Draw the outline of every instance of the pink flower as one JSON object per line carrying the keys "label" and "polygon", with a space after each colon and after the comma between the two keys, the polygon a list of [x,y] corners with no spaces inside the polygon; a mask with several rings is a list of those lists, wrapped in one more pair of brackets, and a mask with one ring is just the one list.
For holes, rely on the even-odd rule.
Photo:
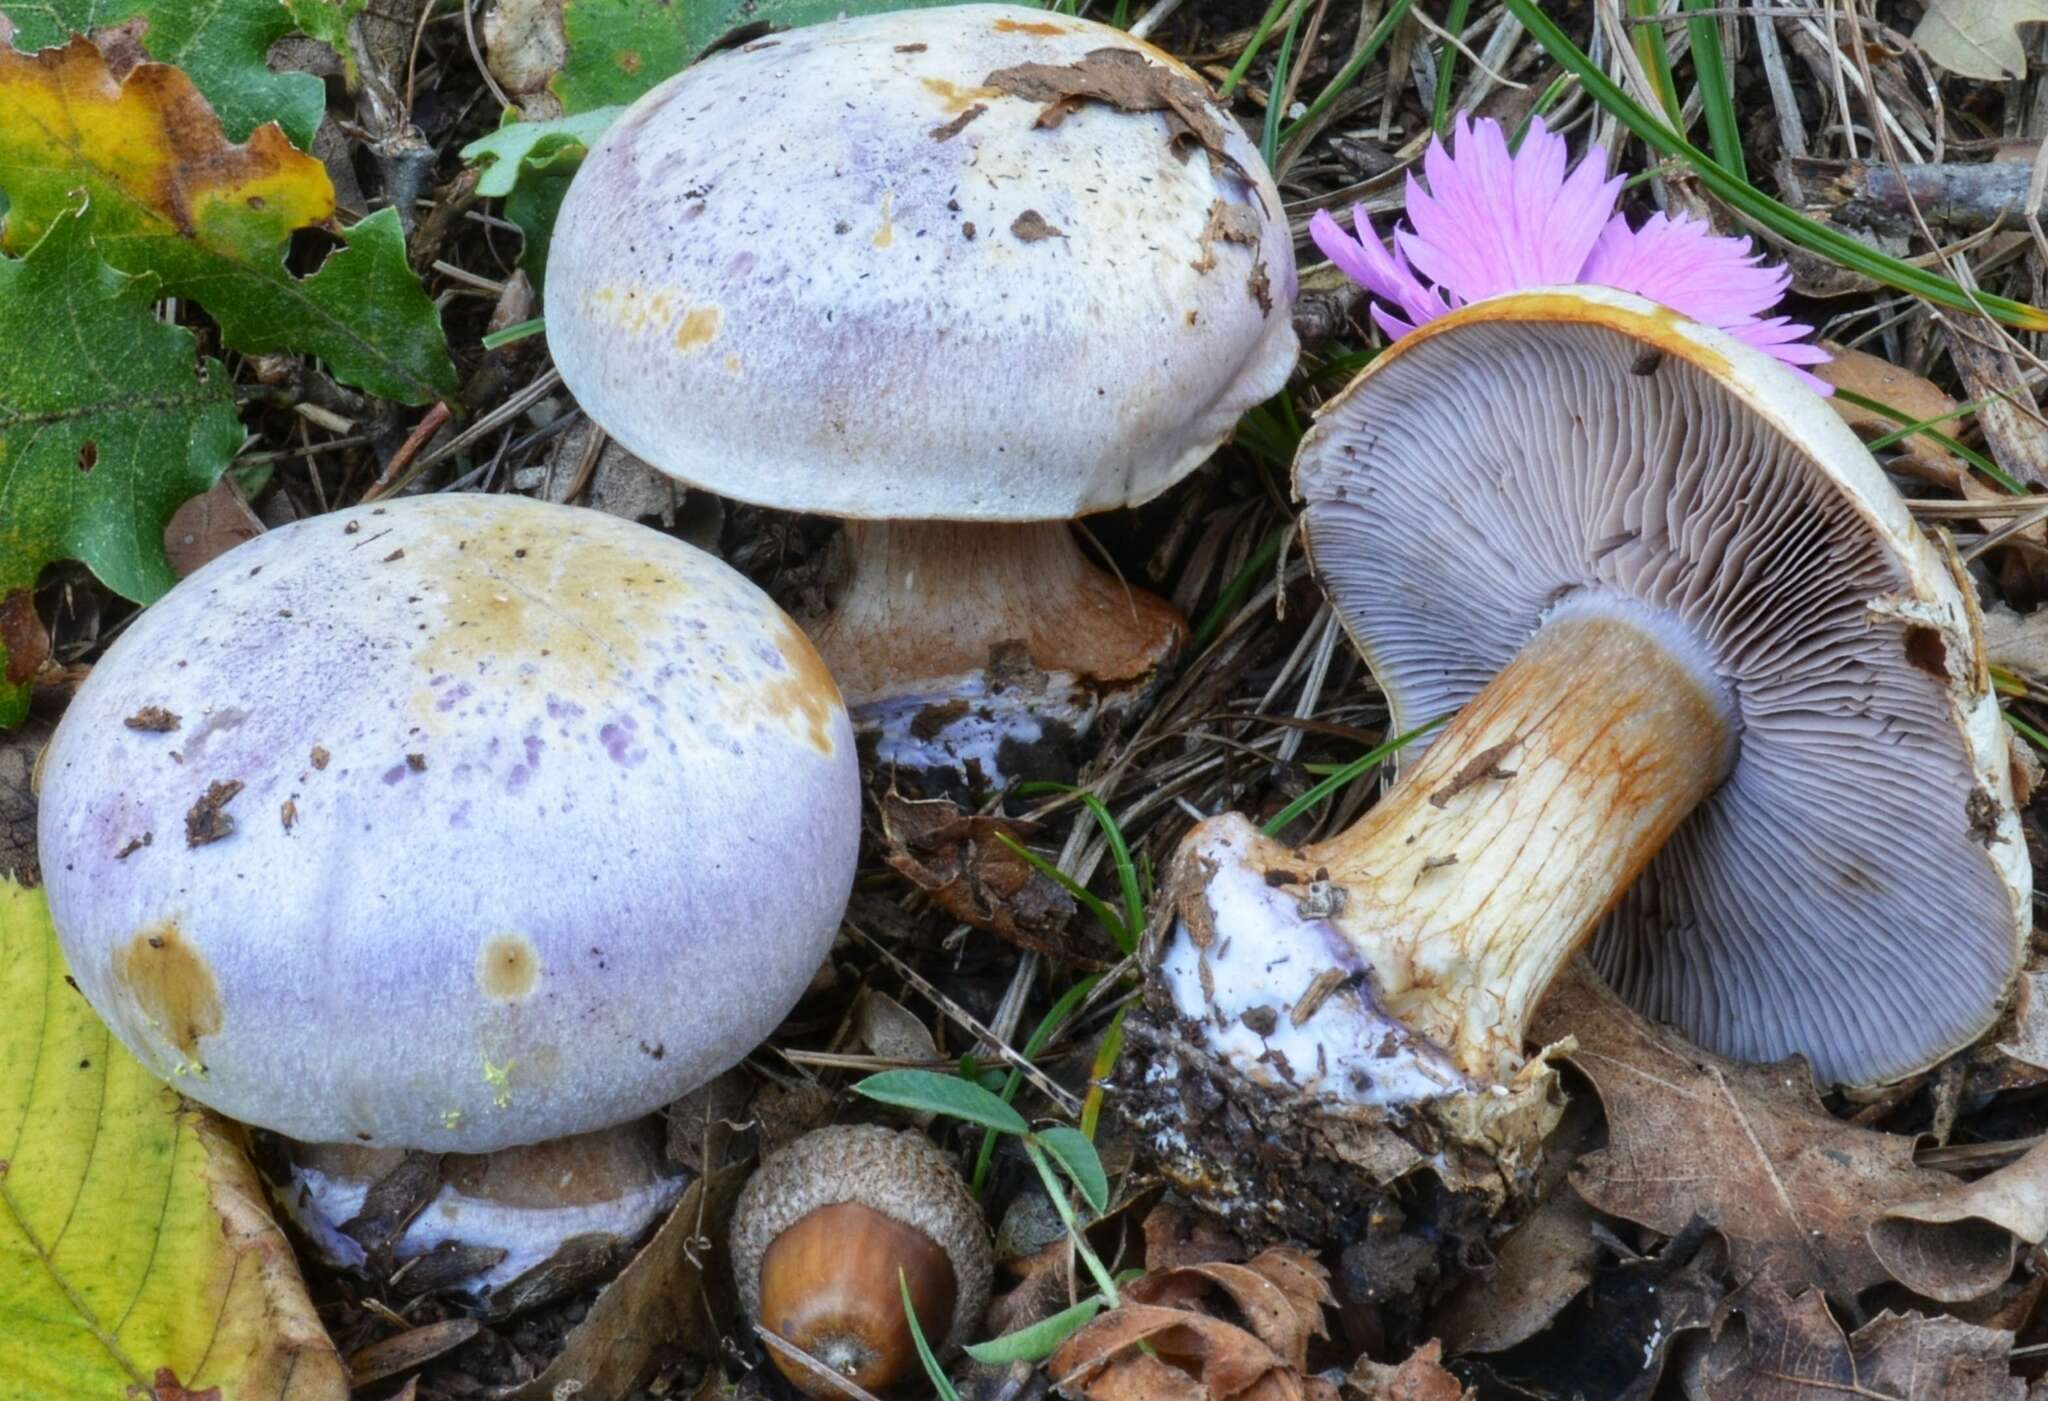
{"label": "pink flower", "polygon": [[1635,229],[1615,209],[1622,179],[1601,180],[1607,157],[1599,146],[1568,173],[1566,142],[1535,118],[1519,150],[1510,154],[1500,124],[1488,118],[1473,124],[1461,118],[1455,132],[1455,154],[1434,140],[1423,158],[1427,184],[1408,177],[1406,206],[1412,227],[1396,230],[1392,249],[1383,246],[1364,208],[1353,209],[1354,237],[1326,212],[1317,212],[1310,224],[1311,238],[1340,269],[1392,309],[1373,304],[1373,319],[1391,340],[1472,301],[1520,288],[1588,281],[1632,292],[1723,330],[1786,363],[1824,395],[1833,389],[1798,367],[1827,361],[1827,353],[1804,339],[1813,328],[1766,315],[1790,283],[1787,271],[1763,265],[1748,239],[1717,236],[1701,221],[1655,214]]}

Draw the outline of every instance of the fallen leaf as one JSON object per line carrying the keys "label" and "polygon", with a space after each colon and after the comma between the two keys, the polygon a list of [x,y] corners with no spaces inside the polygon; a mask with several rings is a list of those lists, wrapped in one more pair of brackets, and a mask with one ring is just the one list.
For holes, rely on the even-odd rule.
{"label": "fallen leaf", "polygon": [[869,987],[862,993],[855,1007],[853,1022],[855,1034],[872,1055],[888,1060],[928,1064],[942,1059],[929,1028],[903,1005],[884,993]]}
{"label": "fallen leaf", "polygon": [[[54,217],[43,237],[20,259],[0,257],[0,600],[27,600],[43,566],[75,554],[109,587],[135,602],[150,602],[176,582],[164,552],[164,527],[181,501],[208,490],[242,441],[228,375],[216,360],[198,360],[193,333],[154,317],[155,279],[124,276],[102,262],[88,237],[88,215],[70,211]],[[0,727],[20,720],[27,702],[30,654],[19,652],[20,634],[10,627],[0,638]]]}
{"label": "fallen leaf", "polygon": [[1431,1319],[1431,1327],[1455,1353],[1490,1353],[1512,1348],[1545,1328],[1594,1278],[1601,1251],[1592,1231],[1595,1214],[1566,1179],[1577,1152],[1598,1114],[1582,1096],[1574,1096],[1548,1146],[1535,1190],[1540,1204],[1497,1247],[1489,1268],[1466,1275]]}
{"label": "fallen leaf", "polygon": [[1345,1392],[1361,1401],[1468,1401],[1477,1394],[1466,1389],[1455,1376],[1441,1366],[1442,1344],[1433,1338],[1399,1364],[1383,1364],[1361,1357],[1346,1378]]}
{"label": "fallen leaf", "polygon": [[1012,221],[1010,232],[1022,242],[1036,242],[1054,238],[1066,238],[1065,234],[1057,227],[1051,224],[1036,209],[1026,209]]}
{"label": "fallen leaf", "polygon": [[1825,1112],[1803,1059],[1758,1066],[1726,1060],[1691,1045],[1632,1011],[1584,968],[1575,965],[1547,998],[1533,1034],[1543,1041],[1569,1030],[1579,1043],[1570,1060],[1592,1080],[1607,1113],[1611,1146],[1578,1160],[1571,1182],[1593,1207],[1673,1236],[1700,1219],[1727,1239],[1736,1278],[1790,1289],[1817,1285],[1843,1301],[1890,1277],[1865,1237],[1887,1206],[1940,1195],[1952,1180],[1913,1164],[1913,1139],[1846,1125]]}
{"label": "fallen leaf", "polygon": [[1125,113],[1165,112],[1167,116],[1169,143],[1199,145],[1214,162],[1227,162],[1225,129],[1205,89],[1198,82],[1129,48],[1102,48],[1068,65],[1025,63],[990,72],[983,84],[1000,92],[1045,104],[1036,121],[1037,127],[1057,127],[1067,115],[1089,102],[1099,102]]}
{"label": "fallen leaf", "polygon": [[173,572],[180,580],[229,550],[265,532],[263,526],[232,476],[223,475],[204,494],[191,498],[178,508],[164,530],[165,553]]}
{"label": "fallen leaf", "polygon": [[312,1309],[291,1252],[241,1146],[239,1129],[189,1106],[126,1053],[69,983],[41,893],[0,881],[0,1089],[0,1370],[9,1398],[203,1397],[217,1391],[219,1401],[347,1401],[348,1374]]}
{"label": "fallen leaf", "polygon": [[1725,1327],[1702,1362],[1699,1395],[1706,1401],[1843,1401],[1844,1397],[1888,1398],[1892,1401],[2023,1401],[2027,1385],[2011,1375],[2009,1358],[2014,1334],[1950,1319],[1886,1312],[1846,1336],[1817,1289],[1792,1297],[1779,1290],[1750,1288],[1730,1304],[1742,1314],[1741,1325]]}
{"label": "fallen leaf", "polygon": [[910,800],[891,790],[880,802],[886,862],[927,894],[946,914],[1026,948],[1084,967],[1104,968],[1099,950],[1068,933],[1077,906],[1069,894],[998,839],[1003,835],[1021,844],[1037,832],[1034,824],[1006,818],[966,814],[959,806],[945,799]]}
{"label": "fallen leaf", "polygon": [[162,294],[193,297],[218,321],[226,345],[252,354],[288,350],[320,356],[337,376],[381,396],[417,405],[454,392],[456,382],[437,312],[408,263],[396,210],[385,209],[341,232],[343,243],[310,278],[293,277],[282,257],[292,231],[329,221],[335,212],[332,185],[321,162],[293,148],[276,124],[258,126],[243,145],[228,142],[212,109],[182,70],[147,62],[118,77],[93,42],[78,38],[29,56],[0,47],[0,189],[8,204],[0,246],[13,253],[31,245],[87,192],[94,246],[117,270],[158,275]]}
{"label": "fallen leaf", "polygon": [[[1833,359],[1814,367],[1815,375],[1834,387],[1883,404],[1907,416],[1907,422],[1938,420],[1936,431],[1951,434],[1957,425],[1950,417],[1958,406],[1953,398],[1930,381],[1867,352],[1829,342],[1826,347]],[[1826,401],[1851,428],[1867,441],[1896,432],[1903,424],[1890,416],[1856,404],[1844,395],[1835,395]],[[1962,461],[1927,437],[1915,435],[1899,441],[1898,447],[1941,468],[1949,485],[1957,484],[1967,472]]]}
{"label": "fallen leaf", "polygon": [[538,1376],[504,1394],[503,1401],[549,1401],[573,1395],[609,1397],[629,1395],[665,1348],[711,1355],[732,1312],[731,1263],[724,1257],[731,1215],[747,1176],[747,1165],[733,1165],[693,1181],[657,1232],[604,1290],[565,1340],[561,1351]]}
{"label": "fallen leaf", "polygon": [[474,1318],[457,1317],[411,1329],[357,1350],[347,1358],[354,1386],[363,1387],[413,1369],[475,1338],[483,1326]]}
{"label": "fallen leaf", "polygon": [[1957,1184],[1949,1192],[1889,1207],[1869,1229],[1870,1245],[1892,1276],[1920,1295],[1945,1303],[1959,1303],[1985,1296],[2007,1280],[2023,1246],[2039,1245],[2048,1235],[2048,1143],[2042,1143],[2012,1163],[1970,1184]]}
{"label": "fallen leaf", "polygon": [[40,884],[36,836],[37,805],[34,789],[35,764],[52,732],[50,725],[32,718],[15,730],[0,735],[0,882],[12,881],[29,888]]}
{"label": "fallen leaf", "polygon": [[[141,48],[148,58],[184,69],[218,115],[231,138],[241,141],[264,122],[275,121],[300,149],[308,147],[325,111],[326,97],[322,81],[305,73],[271,71],[265,55],[276,40],[323,18],[319,11],[341,11],[344,7],[321,0],[293,0],[290,5],[165,3],[156,0],[13,0],[2,7],[16,26],[12,46],[25,52],[62,44],[73,36],[139,20]],[[351,0],[359,10],[364,0]]]}
{"label": "fallen leaf", "polygon": [[2027,70],[2026,54],[2018,32],[2020,25],[2048,21],[2048,0],[1931,0],[1911,37],[1931,61],[1954,73],[1986,82],[2023,77]]}
{"label": "fallen leaf", "polygon": [[[1324,1336],[1323,1309],[1331,1302],[1326,1273],[1309,1256],[1276,1246],[1243,1265],[1219,1262],[1155,1270],[1123,1288],[1121,1306],[1106,1312],[1064,1342],[1048,1364],[1048,1374],[1059,1389],[1100,1401],[1156,1401],[1160,1398],[1259,1398],[1263,1401],[1300,1398],[1334,1399],[1335,1388],[1304,1371],[1309,1338]],[[1199,1308],[1224,1306],[1225,1300],[1238,1323]]]}

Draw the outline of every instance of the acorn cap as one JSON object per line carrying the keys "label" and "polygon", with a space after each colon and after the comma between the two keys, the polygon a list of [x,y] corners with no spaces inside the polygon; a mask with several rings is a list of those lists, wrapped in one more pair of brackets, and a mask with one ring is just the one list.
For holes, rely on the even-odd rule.
{"label": "acorn cap", "polygon": [[765,1158],[743,1190],[735,1212],[731,1250],[744,1309],[751,1317],[760,1314],[760,1266],[768,1249],[783,1232],[814,1211],[843,1203],[858,1203],[924,1234],[943,1249],[956,1275],[956,1305],[944,1346],[963,1344],[988,1307],[994,1260],[987,1226],[980,1208],[946,1155],[916,1131],[897,1131],[876,1125],[840,1125],[814,1130]]}

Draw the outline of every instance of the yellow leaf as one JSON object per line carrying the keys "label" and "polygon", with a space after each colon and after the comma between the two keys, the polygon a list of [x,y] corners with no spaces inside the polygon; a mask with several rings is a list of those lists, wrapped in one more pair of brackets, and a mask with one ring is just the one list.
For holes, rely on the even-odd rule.
{"label": "yellow leaf", "polygon": [[121,1049],[69,981],[42,894],[0,879],[0,1240],[0,1393],[9,1401],[122,1401],[181,1394],[216,1401],[347,1401],[349,1386],[344,1366],[313,1312],[288,1243],[276,1225],[233,1125],[182,1102]]}
{"label": "yellow leaf", "polygon": [[382,396],[419,404],[453,391],[456,384],[437,310],[408,263],[396,210],[384,210],[339,232],[343,242],[311,276],[295,277],[284,262],[289,240],[296,229],[333,223],[335,194],[322,162],[294,148],[275,123],[258,126],[243,144],[228,142],[218,117],[182,69],[135,60],[133,51],[78,39],[28,55],[0,43],[0,192],[6,211],[0,226],[0,251],[26,251],[86,193],[94,250],[122,273],[155,275],[165,295],[194,298],[218,322],[226,345],[252,354],[289,350],[320,356],[337,376]]}

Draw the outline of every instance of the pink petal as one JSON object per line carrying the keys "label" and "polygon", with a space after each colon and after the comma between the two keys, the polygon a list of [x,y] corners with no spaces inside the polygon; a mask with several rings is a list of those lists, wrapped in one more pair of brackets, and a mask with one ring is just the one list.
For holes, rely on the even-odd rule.
{"label": "pink petal", "polygon": [[1535,119],[1519,152],[1510,153],[1500,123],[1487,119],[1475,123],[1459,120],[1453,153],[1435,141],[1425,156],[1426,190],[1410,176],[1407,209],[1413,230],[1397,233],[1396,244],[1418,270],[1458,301],[1470,301],[1521,287],[1575,282],[1614,205],[1621,181],[1602,179],[1606,154],[1597,147],[1567,176],[1565,142]]}
{"label": "pink petal", "polygon": [[1340,270],[1377,297],[1396,304],[1407,315],[1408,321],[1392,323],[1404,327],[1399,333],[1390,333],[1392,339],[1449,311],[1442,298],[1419,281],[1397,249],[1390,253],[1381,243],[1368,214],[1361,205],[1353,209],[1353,226],[1361,232],[1355,237],[1347,234],[1332,216],[1320,210],[1311,219],[1309,230],[1312,239]]}
{"label": "pink petal", "polygon": [[[1791,277],[1787,270],[1765,266],[1748,239],[1717,236],[1701,221],[1655,214],[1633,231],[1618,213],[1602,232],[1583,273],[1584,279],[1632,292],[1669,307],[1690,318],[1723,329],[1792,366],[1824,362],[1830,357],[1816,345],[1797,343],[1812,330],[1780,318],[1765,322],[1758,318],[1778,302]],[[1833,392],[1811,376],[1801,374],[1824,392]]]}

